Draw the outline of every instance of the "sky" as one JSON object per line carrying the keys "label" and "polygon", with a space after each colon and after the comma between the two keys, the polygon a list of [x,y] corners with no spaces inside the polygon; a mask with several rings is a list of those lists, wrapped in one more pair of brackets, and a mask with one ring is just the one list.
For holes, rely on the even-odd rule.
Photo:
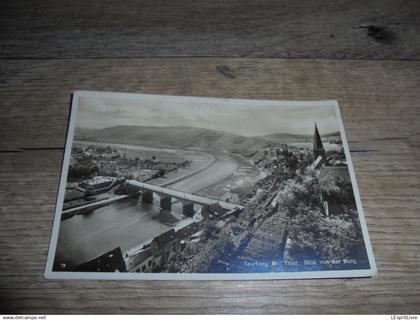
{"label": "sky", "polygon": [[82,93],[79,98],[76,126],[81,127],[98,129],[120,125],[157,126],[186,126],[224,131],[245,136],[261,136],[279,133],[304,134],[313,134],[315,121],[319,129],[320,135],[338,131],[337,119],[331,102],[300,102],[243,100],[213,99],[204,99],[180,97],[126,94]]}

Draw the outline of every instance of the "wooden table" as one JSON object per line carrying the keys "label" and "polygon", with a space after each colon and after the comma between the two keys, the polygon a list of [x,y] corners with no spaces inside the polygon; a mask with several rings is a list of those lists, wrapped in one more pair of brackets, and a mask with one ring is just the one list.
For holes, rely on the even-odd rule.
{"label": "wooden table", "polygon": [[[238,1],[148,1],[77,1],[0,3],[0,205],[0,312],[25,313],[396,313],[420,313],[420,88],[419,1],[327,1],[316,6],[310,1]],[[379,273],[374,278],[282,281],[179,281],[52,281],[43,279],[68,120],[70,95],[75,89],[119,91],[183,95],[288,100],[337,99],[341,108]]]}

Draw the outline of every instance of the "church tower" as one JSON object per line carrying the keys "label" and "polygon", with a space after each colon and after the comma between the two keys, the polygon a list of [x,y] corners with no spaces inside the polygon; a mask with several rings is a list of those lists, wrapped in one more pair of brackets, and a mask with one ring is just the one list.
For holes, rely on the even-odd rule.
{"label": "church tower", "polygon": [[315,160],[320,156],[323,158],[325,158],[325,151],[316,123],[315,124],[315,130],[314,135],[313,150],[314,160]]}

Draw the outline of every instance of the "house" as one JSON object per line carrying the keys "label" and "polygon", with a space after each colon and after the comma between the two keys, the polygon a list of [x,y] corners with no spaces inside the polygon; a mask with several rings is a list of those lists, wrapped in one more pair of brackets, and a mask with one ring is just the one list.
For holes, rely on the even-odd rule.
{"label": "house", "polygon": [[121,248],[119,247],[91,260],[76,267],[73,271],[86,272],[125,272],[127,271],[125,262],[122,255]]}

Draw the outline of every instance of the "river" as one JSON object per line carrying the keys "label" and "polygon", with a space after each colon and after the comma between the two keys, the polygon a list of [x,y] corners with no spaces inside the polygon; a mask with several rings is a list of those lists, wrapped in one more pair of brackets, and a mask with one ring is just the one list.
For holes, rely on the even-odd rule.
{"label": "river", "polygon": [[[129,200],[100,208],[89,214],[76,216],[61,222],[56,254],[56,262],[65,263],[71,267],[94,258],[117,247],[121,247],[123,253],[129,249],[171,228],[171,224],[177,221],[169,212],[159,211],[158,199],[155,199],[155,205],[147,205],[137,201]],[[220,182],[237,172],[241,165],[239,161],[227,153],[216,154],[211,155],[202,151],[190,150],[161,149],[127,145],[105,144],[125,150],[131,150],[143,158],[145,153],[149,155],[152,153],[158,157],[167,159],[176,157],[186,159],[194,158],[192,167],[185,171],[151,183],[160,184],[164,183],[169,188],[190,193],[194,193]],[[176,217],[182,213],[181,203],[175,203],[172,210]]]}

